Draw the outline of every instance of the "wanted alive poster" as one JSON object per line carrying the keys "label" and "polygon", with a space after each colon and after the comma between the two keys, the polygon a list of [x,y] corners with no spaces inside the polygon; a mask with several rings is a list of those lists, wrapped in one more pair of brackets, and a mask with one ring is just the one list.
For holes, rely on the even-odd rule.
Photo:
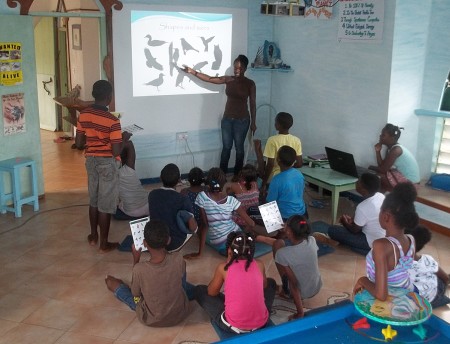
{"label": "wanted alive poster", "polygon": [[22,54],[21,43],[0,43],[0,85],[5,86],[11,86],[18,85],[23,83],[22,60]]}

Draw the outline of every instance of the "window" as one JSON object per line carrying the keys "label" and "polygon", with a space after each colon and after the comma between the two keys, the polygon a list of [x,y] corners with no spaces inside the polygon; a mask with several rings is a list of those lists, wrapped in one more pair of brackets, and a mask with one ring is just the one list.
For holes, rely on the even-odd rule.
{"label": "window", "polygon": [[[438,173],[450,173],[450,118],[446,118],[444,122],[437,162],[436,171]],[[449,73],[443,93],[441,101],[440,111],[450,111],[450,73]]]}
{"label": "window", "polygon": [[437,173],[450,173],[450,118],[446,118],[444,122],[443,129],[440,146],[439,150],[437,163],[436,170]]}

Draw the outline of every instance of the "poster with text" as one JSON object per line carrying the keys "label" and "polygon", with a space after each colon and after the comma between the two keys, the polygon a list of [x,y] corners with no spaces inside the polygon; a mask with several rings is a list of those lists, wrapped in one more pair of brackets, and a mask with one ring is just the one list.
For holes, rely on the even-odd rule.
{"label": "poster with text", "polygon": [[18,93],[14,94],[8,94],[2,96],[3,121],[4,121],[4,135],[11,135],[24,132],[26,131],[25,120],[24,95],[23,93]]}
{"label": "poster with text", "polygon": [[339,6],[339,20],[338,41],[377,43],[381,42],[382,38],[384,21],[384,0],[341,0]]}
{"label": "poster with text", "polygon": [[311,0],[309,1],[305,1],[306,7],[304,16],[308,19],[331,19],[332,15],[332,7],[340,0]]}
{"label": "poster with text", "polygon": [[0,85],[5,86],[11,86],[18,85],[23,83],[22,62],[22,54],[21,43],[0,43]]}

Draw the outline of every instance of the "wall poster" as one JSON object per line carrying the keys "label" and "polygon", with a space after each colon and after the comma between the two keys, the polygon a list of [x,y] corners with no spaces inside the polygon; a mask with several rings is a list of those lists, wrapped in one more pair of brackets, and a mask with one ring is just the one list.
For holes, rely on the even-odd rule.
{"label": "wall poster", "polygon": [[26,131],[25,120],[24,95],[23,93],[17,93],[15,94],[11,94],[3,95],[2,98],[3,120],[4,124],[4,135],[11,135],[24,132]]}
{"label": "wall poster", "polygon": [[339,20],[338,41],[355,41],[373,43],[378,43],[382,41],[383,28],[384,22],[384,0],[340,0],[339,5]]}
{"label": "wall poster", "polygon": [[0,42],[0,85],[5,86],[11,86],[18,85],[23,83],[22,62],[22,54],[21,43],[8,43]]}

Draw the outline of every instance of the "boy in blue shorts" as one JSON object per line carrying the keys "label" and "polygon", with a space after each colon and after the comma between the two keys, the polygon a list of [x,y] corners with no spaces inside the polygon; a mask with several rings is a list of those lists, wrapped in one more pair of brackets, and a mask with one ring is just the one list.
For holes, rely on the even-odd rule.
{"label": "boy in blue shorts", "polygon": [[113,292],[118,299],[126,304],[135,311],[140,322],[148,326],[157,327],[164,327],[176,325],[186,318],[189,313],[189,303],[186,291],[186,265],[180,253],[168,253],[165,248],[170,240],[169,230],[166,224],[161,221],[152,219],[146,225],[144,231],[144,245],[150,253],[150,259],[145,262],[140,262],[141,250],[137,251],[133,243],[132,247],[133,259],[133,268],[131,288],[120,279],[107,275],[105,281],[108,289]]}

